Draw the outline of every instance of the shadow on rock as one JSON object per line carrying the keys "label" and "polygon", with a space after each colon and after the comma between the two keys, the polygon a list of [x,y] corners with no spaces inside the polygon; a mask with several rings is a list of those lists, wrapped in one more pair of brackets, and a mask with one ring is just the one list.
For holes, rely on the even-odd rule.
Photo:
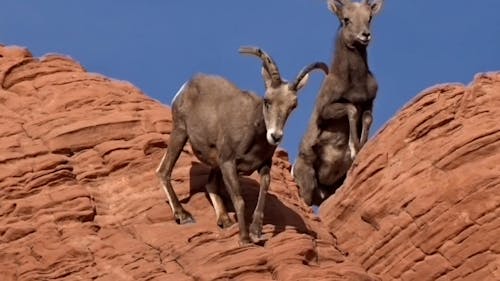
{"label": "shadow on rock", "polygon": [[[280,200],[276,195],[268,193],[266,197],[266,202],[264,212],[264,225],[269,224],[274,226],[273,237],[289,228],[294,229],[298,232],[303,233],[308,233],[316,238],[316,234],[308,228],[303,219],[297,212],[284,204]],[[253,212],[257,203],[260,186],[259,182],[250,178],[240,176],[241,191],[246,205],[245,212],[245,216],[247,224],[251,224]],[[202,163],[193,161],[190,171],[190,197],[199,192],[204,192],[207,200],[211,203],[208,194],[204,188],[208,180],[208,176],[210,169],[208,166]],[[219,192],[224,201],[227,211],[235,213],[234,207],[226,190],[223,186],[219,186]],[[186,198],[182,203],[187,203],[190,198]]]}

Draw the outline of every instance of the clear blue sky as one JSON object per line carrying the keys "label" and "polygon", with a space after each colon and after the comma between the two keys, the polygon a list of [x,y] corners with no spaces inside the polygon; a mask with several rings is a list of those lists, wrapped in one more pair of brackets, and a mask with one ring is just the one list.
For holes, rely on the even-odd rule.
{"label": "clear blue sky", "polygon": [[[257,45],[266,50],[277,62],[284,77],[291,80],[304,65],[320,59],[330,64],[333,48],[332,43],[338,27],[338,20],[327,8],[324,0],[262,0],[246,1],[224,0],[213,1],[163,0],[133,1],[129,0],[113,1],[92,0],[82,1],[53,0],[49,1],[3,0],[0,12],[0,44],[26,46],[37,56],[49,53],[69,54],[91,72],[97,72],[117,79],[130,81],[151,97],[168,104],[182,83],[195,73],[200,72],[217,74],[227,77],[242,88],[263,94],[263,83],[260,73],[260,62],[256,58],[240,56],[236,50],[242,45]],[[375,110],[374,133],[421,90],[438,83],[451,82],[469,83],[475,73],[500,69],[500,0],[467,1],[463,0],[387,0],[381,13],[374,21],[373,32],[374,39],[369,50],[369,63],[380,84]],[[289,151],[292,158],[296,156],[300,139],[305,131],[317,92],[324,76],[315,73],[306,89],[301,92],[298,109],[289,120],[283,145]]]}

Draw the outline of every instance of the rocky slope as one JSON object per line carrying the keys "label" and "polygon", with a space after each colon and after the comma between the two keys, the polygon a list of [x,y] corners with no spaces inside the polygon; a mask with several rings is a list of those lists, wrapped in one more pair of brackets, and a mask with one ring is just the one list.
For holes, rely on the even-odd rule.
{"label": "rocky slope", "polygon": [[500,280],[500,72],[477,76],[470,86],[456,85],[439,86],[426,91],[397,115],[363,150],[355,163],[346,186],[321,207],[321,218],[330,231],[335,234],[340,248],[348,250],[351,258],[369,272],[376,274],[384,280]]}
{"label": "rocky slope", "polygon": [[[170,110],[146,96],[131,84],[88,73],[72,59],[61,56],[34,57],[25,49],[0,46],[0,272],[1,280],[377,280],[500,280],[499,246],[499,199],[500,100],[500,74],[479,76],[470,87],[454,85],[429,90],[404,109],[360,154],[347,185],[321,207],[321,221],[302,203],[290,175],[286,152],[279,151],[275,154],[271,188],[265,211],[264,231],[267,240],[264,246],[238,247],[237,225],[223,231],[216,226],[214,212],[203,190],[208,168],[197,162],[187,145],[174,171],[174,186],[184,205],[196,217],[196,224],[179,226],[175,223],[154,171],[168,142],[171,125]],[[242,179],[245,198],[250,208],[255,206],[258,189],[257,176]]]}
{"label": "rocky slope", "polygon": [[[239,247],[237,225],[222,231],[216,226],[214,213],[202,187],[207,179],[207,168],[196,161],[188,146],[181,155],[173,174],[175,188],[186,207],[197,219],[197,224],[180,226],[175,223],[154,171],[168,142],[171,125],[170,110],[144,95],[130,84],[87,73],[80,65],[69,58],[60,56],[33,58],[27,49],[2,47],[0,51],[0,273],[2,280],[90,280],[314,280],[327,276],[327,280],[375,280],[364,269],[348,260],[344,254],[336,248],[331,235],[321,225],[310,209],[302,205],[289,173],[289,165],[285,151],[278,151],[274,160],[271,189],[265,211],[264,231],[268,240],[264,247],[255,246]],[[243,179],[245,197],[250,207],[255,206],[258,190],[257,177]]]}

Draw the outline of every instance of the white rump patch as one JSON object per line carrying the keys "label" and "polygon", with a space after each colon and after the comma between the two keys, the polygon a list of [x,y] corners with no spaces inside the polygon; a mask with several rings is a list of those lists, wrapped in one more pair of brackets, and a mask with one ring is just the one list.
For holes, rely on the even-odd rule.
{"label": "white rump patch", "polygon": [[174,101],[178,98],[179,94],[181,94],[185,88],[188,82],[185,82],[180,88],[173,98],[171,102],[171,105],[173,105]]}

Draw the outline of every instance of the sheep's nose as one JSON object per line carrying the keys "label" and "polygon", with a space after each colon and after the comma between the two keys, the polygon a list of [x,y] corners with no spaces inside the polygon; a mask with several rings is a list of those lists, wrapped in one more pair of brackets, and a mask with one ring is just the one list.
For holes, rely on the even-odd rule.
{"label": "sheep's nose", "polygon": [[367,40],[370,40],[371,39],[371,35],[370,31],[365,31],[362,33],[363,37]]}
{"label": "sheep's nose", "polygon": [[282,137],[282,133],[273,132],[271,135],[271,136],[275,143],[279,143],[281,141]]}

